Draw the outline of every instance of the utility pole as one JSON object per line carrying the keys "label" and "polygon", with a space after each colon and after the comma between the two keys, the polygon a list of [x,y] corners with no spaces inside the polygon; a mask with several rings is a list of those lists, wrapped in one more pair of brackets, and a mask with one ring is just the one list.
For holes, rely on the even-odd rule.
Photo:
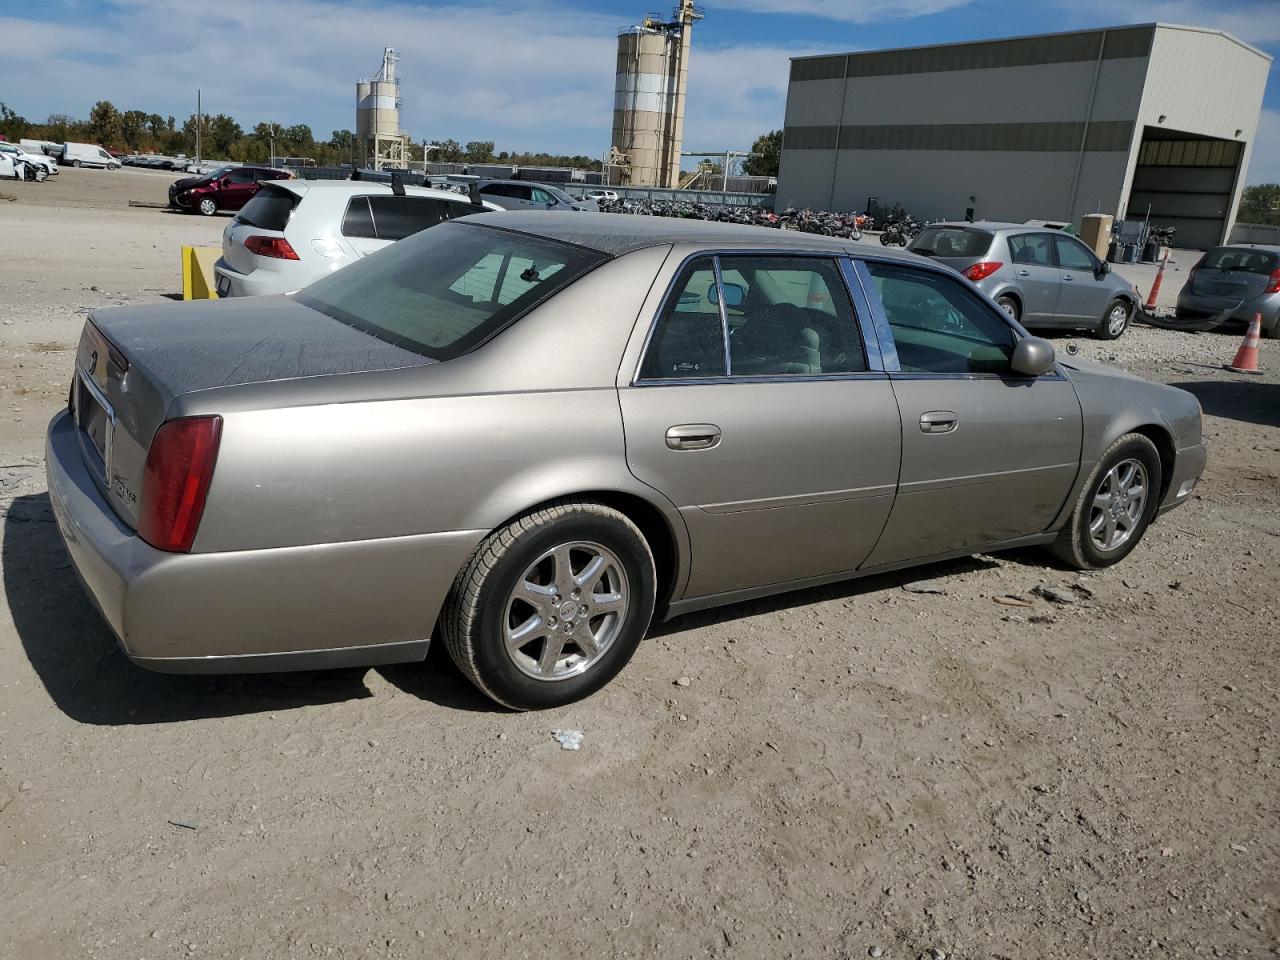
{"label": "utility pole", "polygon": [[196,166],[199,168],[202,154],[202,110],[201,91],[198,87],[197,94],[197,115],[196,138]]}
{"label": "utility pole", "polygon": [[275,167],[275,158],[274,137],[275,125],[273,121],[269,125],[270,159],[269,165],[273,170]]}

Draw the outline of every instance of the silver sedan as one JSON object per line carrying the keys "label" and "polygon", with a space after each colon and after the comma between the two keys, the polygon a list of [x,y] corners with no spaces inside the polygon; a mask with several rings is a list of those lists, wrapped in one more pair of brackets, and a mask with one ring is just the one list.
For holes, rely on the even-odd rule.
{"label": "silver sedan", "polygon": [[513,708],[553,707],[591,694],[622,670],[653,621],[720,604],[972,553],[1041,544],[1077,568],[1109,566],[1130,553],[1157,514],[1186,501],[1205,465],[1199,405],[1190,394],[1055,355],[958,274],[921,258],[820,237],[728,225],[589,214],[495,213],[426,230],[287,297],[105,309],[89,315],[78,350],[69,407],[51,422],[46,446],[50,500],[76,570],[129,658],[147,668],[177,672],[272,671],[422,661],[434,636],[483,692]]}

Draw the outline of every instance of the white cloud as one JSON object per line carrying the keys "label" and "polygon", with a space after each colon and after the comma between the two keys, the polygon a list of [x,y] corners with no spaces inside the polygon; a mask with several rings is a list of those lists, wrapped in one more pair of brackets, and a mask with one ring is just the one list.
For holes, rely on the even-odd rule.
{"label": "white cloud", "polygon": [[1249,185],[1265,183],[1280,183],[1280,110],[1264,110],[1261,115],[1245,182]]}
{"label": "white cloud", "polygon": [[859,24],[914,18],[970,5],[975,0],[708,0],[708,6],[749,11],[760,13],[802,15]]}
{"label": "white cloud", "polygon": [[[329,0],[218,0],[196,15],[186,0],[117,0],[115,12],[75,27],[0,17],[0,34],[6,37],[4,101],[34,121],[56,112],[85,117],[94,101],[107,98],[119,107],[174,115],[180,124],[193,111],[198,86],[207,112],[226,112],[247,128],[260,121],[309,124],[322,139],[333,129],[354,128],[354,81],[377,72],[384,44],[394,45],[401,55],[402,126],[416,138],[494,139],[498,148],[602,155],[609,145],[618,23],[613,15],[567,13],[562,7],[433,6]],[[782,125],[790,56],[818,52],[800,48],[707,46],[695,39],[686,112],[686,143],[695,149],[745,148],[760,133]]]}
{"label": "white cloud", "polygon": [[1084,21],[1093,26],[1159,22],[1223,30],[1256,47],[1280,42],[1280,4],[1273,0],[1246,0],[1242,2],[1223,2],[1219,0],[1131,0],[1120,7],[1112,0],[1059,0],[1058,4],[1063,14],[1077,22]]}

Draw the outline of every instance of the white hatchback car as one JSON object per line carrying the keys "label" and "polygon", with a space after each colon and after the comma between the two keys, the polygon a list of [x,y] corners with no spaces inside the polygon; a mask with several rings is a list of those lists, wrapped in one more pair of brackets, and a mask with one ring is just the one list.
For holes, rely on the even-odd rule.
{"label": "white hatchback car", "polygon": [[[46,176],[56,175],[59,171],[57,163],[51,158],[42,154],[33,154],[20,146],[3,140],[0,144],[0,153],[12,163],[20,161],[44,170]],[[10,176],[14,175],[13,169],[9,169],[6,175]]]}
{"label": "white hatchback car", "polygon": [[466,196],[445,190],[408,186],[398,195],[389,184],[366,181],[330,181],[284,180],[267,182],[223,230],[222,255],[215,264],[216,288],[220,297],[292,293],[315,280],[379,250],[398,240],[444,221],[501,208],[487,201],[476,206]]}

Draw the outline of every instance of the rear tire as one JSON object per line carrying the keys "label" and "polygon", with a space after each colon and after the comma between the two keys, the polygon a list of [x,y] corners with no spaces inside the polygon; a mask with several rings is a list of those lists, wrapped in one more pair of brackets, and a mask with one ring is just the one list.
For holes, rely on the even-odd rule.
{"label": "rear tire", "polygon": [[[1103,454],[1078,496],[1068,520],[1049,549],[1061,561],[1080,570],[1096,569],[1113,565],[1129,554],[1140,541],[1156,512],[1162,487],[1162,466],[1158,451],[1150,439],[1139,433],[1130,433],[1121,437]],[[1122,525],[1113,522],[1117,516],[1129,524],[1127,537],[1109,548],[1098,539],[1106,540],[1109,530],[1121,531]],[[1116,477],[1125,478],[1129,467],[1136,464],[1132,479],[1117,486]],[[1140,481],[1143,491],[1141,504],[1136,504],[1132,491]],[[1117,488],[1122,495],[1116,498]]]}
{"label": "rear tire", "polygon": [[1262,332],[1263,337],[1270,339],[1280,339],[1280,314],[1278,314],[1273,324],[1269,327],[1263,327]]}
{"label": "rear tire", "polygon": [[1020,321],[1021,308],[1016,298],[1008,295],[1002,295],[994,301],[1002,310],[1016,321]]}
{"label": "rear tire", "polygon": [[484,539],[455,579],[441,615],[442,634],[452,661],[480,691],[504,706],[518,710],[545,709],[564,705],[591,695],[608,683],[627,664],[648,628],[655,604],[656,570],[652,554],[640,530],[621,512],[594,502],[559,499],[518,519]]}
{"label": "rear tire", "polygon": [[72,160],[71,166],[78,168],[82,167],[81,161],[77,160]]}

